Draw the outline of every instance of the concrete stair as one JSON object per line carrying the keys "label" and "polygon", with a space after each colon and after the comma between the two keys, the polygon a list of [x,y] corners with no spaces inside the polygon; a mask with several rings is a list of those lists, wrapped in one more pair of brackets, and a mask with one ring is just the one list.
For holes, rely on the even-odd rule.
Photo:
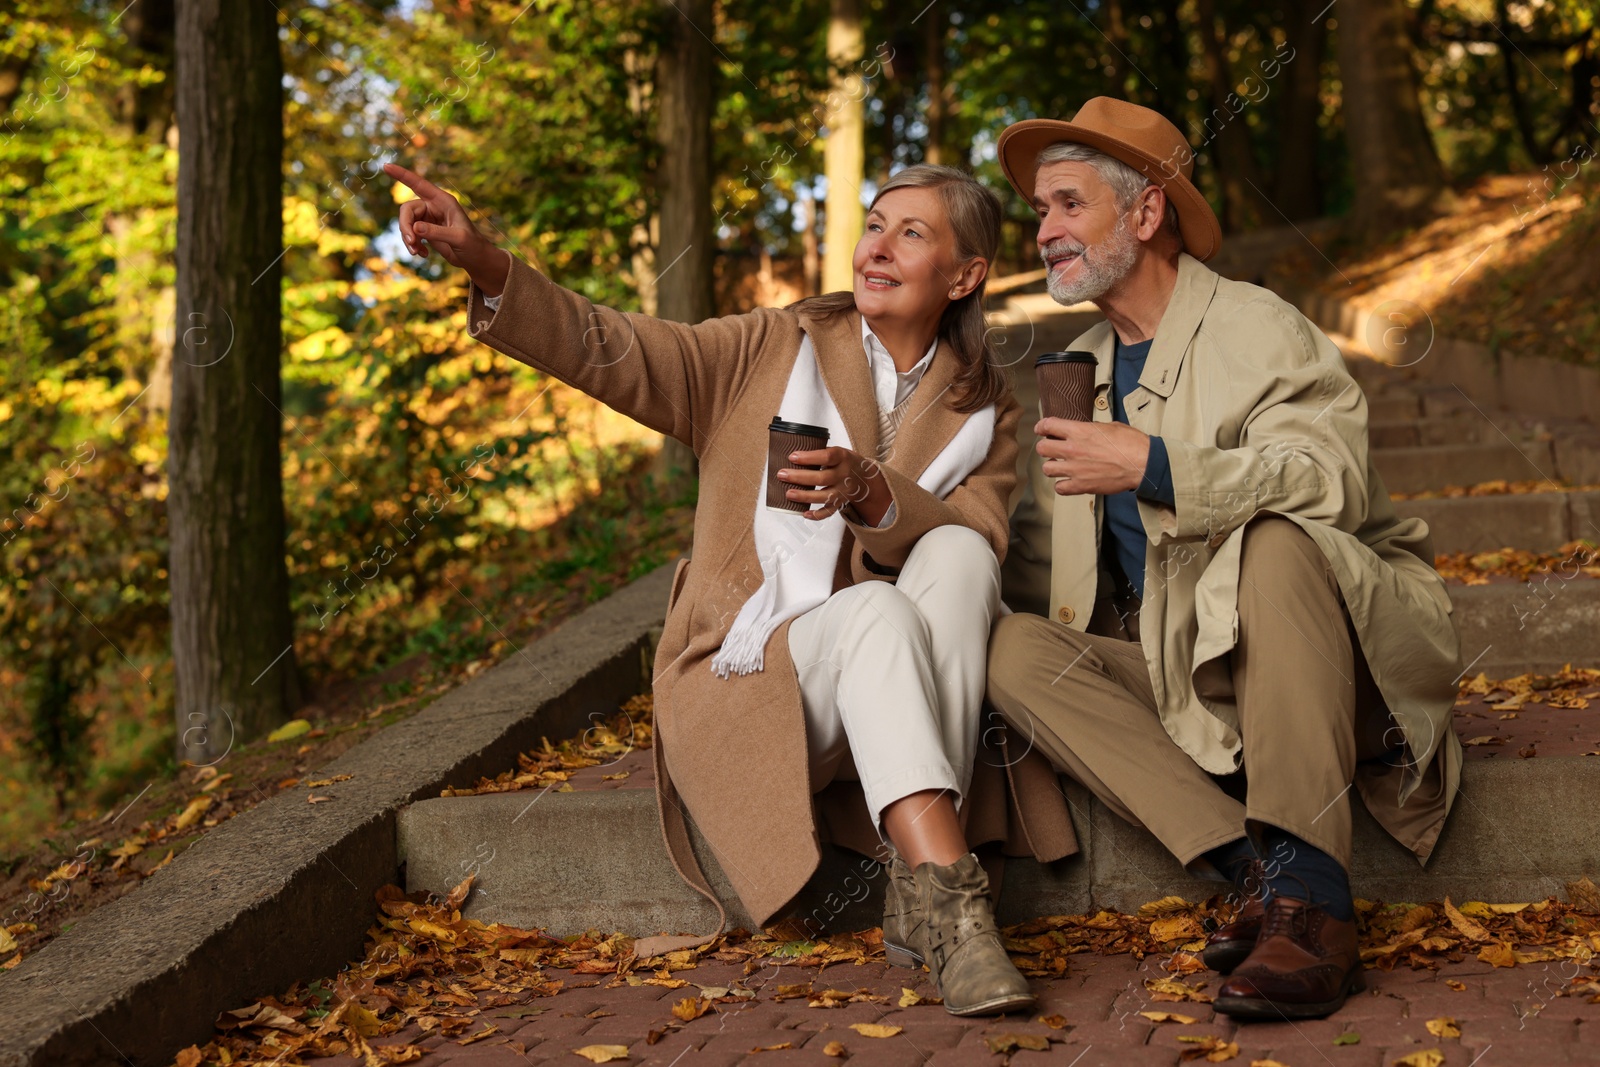
{"label": "concrete stair", "polygon": [[[467,911],[473,917],[553,930],[707,931],[715,924],[715,911],[680,881],[661,848],[648,753],[632,753],[613,766],[580,772],[569,791],[420,800],[400,814],[397,832],[409,888],[444,891],[475,870],[478,888]],[[1600,760],[1576,753],[1600,750],[1600,719],[1593,712],[1530,708],[1515,724],[1499,724],[1497,714],[1457,715],[1463,737],[1514,725],[1517,742],[1501,749],[1469,748],[1459,800],[1431,862],[1422,868],[1355,804],[1356,862],[1353,878],[1358,895],[1394,901],[1442,898],[1523,901],[1562,893],[1568,880],[1600,876],[1600,838],[1592,833],[1582,796],[1590,795]],[[1497,480],[1600,484],[1600,435],[1589,424],[1543,423],[1488,409],[1457,389],[1409,381],[1404,372],[1352,356],[1348,364],[1368,398],[1373,459],[1392,494],[1414,494]],[[1600,582],[1567,565],[1528,583],[1499,578],[1481,586],[1450,585],[1450,594],[1462,635],[1464,677],[1555,673],[1564,665],[1600,667]],[[1084,853],[1048,867],[1015,859],[1006,865],[1000,908],[1002,921],[1110,907],[1129,909],[1172,892],[1198,899],[1217,887],[1190,879],[1149,834],[1124,824],[1073,782],[1065,783]],[[1600,489],[1397,500],[1397,511],[1427,520],[1439,552],[1478,552],[1505,547],[1550,552],[1579,537],[1600,542]],[[794,914],[834,930],[873,926],[881,919],[881,877],[875,864],[831,848]],[[1038,403],[1030,368],[1038,352],[1063,349],[1098,316],[1091,311],[1056,309],[1043,294],[1022,290],[997,311],[1024,406]],[[700,856],[736,924],[750,925],[708,850],[697,840]],[[1529,737],[1562,739],[1533,758],[1517,758],[1516,745]],[[1018,429],[1025,456],[1032,445],[1031,418]],[[628,769],[625,780],[601,777]]]}

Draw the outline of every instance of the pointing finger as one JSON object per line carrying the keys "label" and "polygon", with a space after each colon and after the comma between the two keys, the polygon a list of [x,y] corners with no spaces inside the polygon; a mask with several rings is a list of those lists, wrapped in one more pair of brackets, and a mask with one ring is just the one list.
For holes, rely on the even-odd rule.
{"label": "pointing finger", "polygon": [[383,164],[385,172],[411,189],[419,196],[430,199],[450,195],[433,183],[412,171],[396,163]]}

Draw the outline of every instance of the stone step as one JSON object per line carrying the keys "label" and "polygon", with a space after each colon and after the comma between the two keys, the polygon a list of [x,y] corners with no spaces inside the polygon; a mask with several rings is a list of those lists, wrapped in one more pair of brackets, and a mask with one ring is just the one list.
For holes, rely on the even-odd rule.
{"label": "stone step", "polygon": [[[1396,421],[1369,421],[1369,447],[1376,449],[1404,448],[1453,445],[1486,444],[1506,441],[1499,427],[1479,417],[1451,416],[1417,417]],[[1514,440],[1522,435],[1513,433]]]}
{"label": "stone step", "polygon": [[1580,666],[1600,662],[1600,581],[1576,572],[1579,561],[1575,559],[1532,582],[1497,581],[1483,586],[1450,585],[1453,613],[1460,631],[1463,668],[1468,674],[1486,673],[1492,678],[1507,678],[1523,673],[1554,674],[1567,662]]}
{"label": "stone step", "polygon": [[[682,883],[662,849],[648,752],[633,752],[606,766],[579,771],[570,790],[429,799],[412,804],[399,815],[396,834],[408,888],[444,892],[471,873],[478,877],[468,916],[568,934],[592,928],[633,932],[708,931],[715,925],[715,909]],[[1587,810],[1578,799],[1589,794],[1596,765],[1577,753],[1600,749],[1600,721],[1591,734],[1588,714],[1529,705],[1513,723],[1488,707],[1458,707],[1455,727],[1462,735],[1495,734],[1505,744],[1470,748],[1456,809],[1426,868],[1385,835],[1356,803],[1354,888],[1363,896],[1392,901],[1441,899],[1536,900],[1563,891],[1565,883],[1600,870],[1600,837],[1589,832]],[[1130,909],[1174,891],[1194,899],[1214,893],[1217,886],[1189,878],[1150,835],[1124,824],[1075,783],[1066,784],[1083,853],[1047,867],[1026,860],[1007,865],[999,913],[1004,921],[1108,907]],[[1556,577],[1544,582],[1450,587],[1463,634],[1464,676],[1481,672],[1499,678],[1600,662],[1600,580]],[[875,926],[881,918],[881,875],[877,865],[840,850],[825,849],[823,867],[796,905],[796,913],[832,930]],[[697,853],[736,925],[751,926],[703,840],[695,836]],[[1531,742],[1540,758],[1515,758]]]}
{"label": "stone step", "polygon": [[1516,444],[1501,439],[1497,442],[1466,445],[1450,445],[1402,448],[1373,448],[1369,455],[1390,493],[1414,493],[1450,486],[1468,486],[1491,480],[1526,481],[1553,477],[1554,468],[1549,441],[1534,441]]}
{"label": "stone step", "polygon": [[[654,791],[645,787],[428,799],[411,805],[398,817],[397,834],[408,889],[445,893],[471,872],[477,876],[466,916],[566,936],[592,929],[635,933],[712,931],[717,921],[713,907],[680,880],[662,847]],[[1591,788],[1595,764],[1582,755],[1549,758],[1466,761],[1456,805],[1427,867],[1422,867],[1355,802],[1353,886],[1358,896],[1392,902],[1436,900],[1534,901],[1563,893],[1565,884],[1600,870],[1600,837],[1589,832],[1586,809],[1576,801]],[[1019,859],[1007,860],[998,915],[1002,922],[1112,908],[1129,911],[1173,892],[1196,901],[1219,891],[1219,884],[1190,877],[1152,835],[1123,822],[1075,782],[1063,780],[1082,852],[1050,865]],[[863,857],[825,845],[822,866],[790,912],[814,932],[863,929],[882,922],[882,867]],[[694,833],[696,851],[734,926],[754,927],[703,840]]]}
{"label": "stone step", "polygon": [[1370,424],[1406,423],[1418,419],[1421,413],[1421,400],[1415,393],[1403,392],[1368,394],[1368,419]]}
{"label": "stone step", "polygon": [[1478,552],[1512,546],[1532,551],[1552,551],[1577,538],[1600,539],[1597,521],[1600,517],[1600,491],[1551,492],[1393,501],[1397,513],[1403,517],[1420,517],[1428,524],[1437,553]]}

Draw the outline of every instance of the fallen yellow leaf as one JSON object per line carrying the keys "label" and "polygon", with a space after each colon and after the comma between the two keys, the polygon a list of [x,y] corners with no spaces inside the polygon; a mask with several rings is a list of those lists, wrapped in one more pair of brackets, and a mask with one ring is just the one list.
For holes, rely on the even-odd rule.
{"label": "fallen yellow leaf", "polygon": [[203,1059],[202,1054],[197,1046],[192,1045],[178,1052],[175,1061],[175,1067],[199,1067]]}
{"label": "fallen yellow leaf", "polygon": [[899,1026],[870,1023],[852,1023],[850,1028],[865,1037],[876,1038],[890,1038],[901,1033],[904,1029]]}
{"label": "fallen yellow leaf", "polygon": [[1426,1021],[1425,1026],[1429,1033],[1440,1038],[1457,1038],[1461,1036],[1461,1030],[1456,1020],[1450,1017],[1440,1017]]}
{"label": "fallen yellow leaf", "polygon": [[1454,979],[1450,979],[1445,982],[1447,987],[1456,992],[1461,992],[1467,989],[1465,983]]}
{"label": "fallen yellow leaf", "polygon": [[673,1005],[672,1010],[674,1017],[686,1022],[692,1021],[704,1015],[711,1007],[711,1001],[697,997],[688,997],[680,1000]]}
{"label": "fallen yellow leaf", "polygon": [[13,952],[17,950],[18,944],[14,938],[5,927],[0,926],[0,954]]}
{"label": "fallen yellow leaf", "polygon": [[199,821],[215,802],[215,798],[209,795],[200,795],[192,799],[181,814],[177,818],[175,825],[176,830],[186,830]]}
{"label": "fallen yellow leaf", "polygon": [[1187,940],[1204,936],[1204,933],[1199,924],[1190,916],[1182,915],[1152,921],[1150,925],[1150,935],[1152,939],[1164,942]]}
{"label": "fallen yellow leaf", "polygon": [[1036,1021],[1056,1030],[1067,1028],[1069,1024],[1065,1018],[1058,1014],[1053,1014],[1048,1016],[1040,1016]]}
{"label": "fallen yellow leaf", "polygon": [[309,781],[304,784],[309,788],[314,788],[325,787],[340,782],[350,780],[353,775],[347,774],[340,774],[327,778]]}
{"label": "fallen yellow leaf", "polygon": [[484,1039],[493,1034],[498,1032],[498,1026],[491,1024],[487,1024],[485,1029],[476,1034],[472,1035],[457,1042],[457,1044],[463,1046],[471,1044]]}
{"label": "fallen yellow leaf", "polygon": [[1391,1067],[1439,1067],[1444,1061],[1444,1054],[1439,1049],[1425,1049],[1410,1054],[1394,1061]]}
{"label": "fallen yellow leaf", "polygon": [[1259,1059],[1251,1061],[1250,1067],[1290,1067],[1288,1065],[1276,1060],[1268,1059]]}
{"label": "fallen yellow leaf", "polygon": [[837,1058],[848,1058],[849,1052],[842,1042],[836,1041],[830,1041],[825,1046],[823,1051],[826,1056]]}
{"label": "fallen yellow leaf", "polygon": [[354,1001],[347,1001],[343,1007],[342,1020],[364,1038],[376,1036],[381,1031],[381,1022],[375,1013]]}
{"label": "fallen yellow leaf", "polygon": [[1158,1011],[1143,1011],[1138,1014],[1156,1023],[1173,1022],[1185,1025],[1194,1024],[1197,1020],[1193,1017],[1177,1013]]}
{"label": "fallen yellow leaf", "polygon": [[986,1044],[992,1054],[1003,1055],[1022,1049],[1038,1051],[1047,1051],[1051,1042],[1045,1035],[1006,1033],[984,1038]]}
{"label": "fallen yellow leaf", "polygon": [[1443,902],[1444,910],[1451,923],[1463,936],[1472,941],[1485,941],[1490,940],[1490,935],[1486,929],[1475,921],[1469,918],[1453,905],[1448,895]]}
{"label": "fallen yellow leaf", "polygon": [[1208,994],[1201,992],[1204,982],[1192,987],[1183,982],[1173,978],[1151,978],[1144,981],[1144,986],[1152,995],[1152,999],[1159,1001],[1184,1001],[1211,1002],[1213,998]]}
{"label": "fallen yellow leaf", "polygon": [[773,1051],[792,1049],[793,1045],[791,1041],[768,1046],[759,1046],[755,1047],[750,1050],[751,1054]]}
{"label": "fallen yellow leaf", "polygon": [[278,743],[302,736],[311,730],[311,724],[306,719],[295,719],[286,723],[269,733],[267,739],[268,743]]}
{"label": "fallen yellow leaf", "polygon": [[597,1044],[574,1049],[574,1053],[596,1063],[603,1063],[628,1059],[628,1047],[624,1045],[601,1045]]}
{"label": "fallen yellow leaf", "polygon": [[1201,1059],[1211,1062],[1223,1062],[1235,1058],[1239,1051],[1237,1043],[1227,1041],[1214,1035],[1185,1035],[1177,1037],[1179,1042],[1190,1043],[1195,1047],[1182,1050],[1180,1059],[1186,1061]]}
{"label": "fallen yellow leaf", "polygon": [[1497,942],[1481,949],[1478,955],[1479,959],[1490,964],[1495,967],[1512,967],[1517,963],[1516,955],[1511,945],[1503,942]]}

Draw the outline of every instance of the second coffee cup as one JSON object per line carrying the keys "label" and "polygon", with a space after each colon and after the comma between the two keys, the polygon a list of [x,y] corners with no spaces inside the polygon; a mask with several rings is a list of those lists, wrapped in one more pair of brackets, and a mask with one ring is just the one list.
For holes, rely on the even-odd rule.
{"label": "second coffee cup", "polygon": [[1043,353],[1035,362],[1036,378],[1040,396],[1041,414],[1045,417],[1092,422],[1095,390],[1096,357],[1092,353],[1080,351]]}

